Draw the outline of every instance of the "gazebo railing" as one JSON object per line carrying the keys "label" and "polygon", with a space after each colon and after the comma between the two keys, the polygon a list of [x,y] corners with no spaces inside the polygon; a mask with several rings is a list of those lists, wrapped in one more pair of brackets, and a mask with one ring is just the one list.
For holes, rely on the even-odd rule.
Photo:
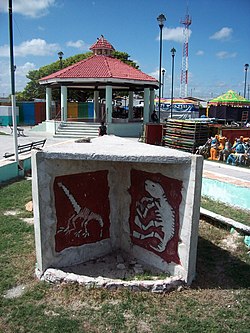
{"label": "gazebo railing", "polygon": [[[57,112],[54,119],[54,133],[56,136],[57,130],[61,124],[62,123],[61,118],[61,114],[63,114],[63,106],[62,109]],[[60,118],[60,122],[59,120]]]}

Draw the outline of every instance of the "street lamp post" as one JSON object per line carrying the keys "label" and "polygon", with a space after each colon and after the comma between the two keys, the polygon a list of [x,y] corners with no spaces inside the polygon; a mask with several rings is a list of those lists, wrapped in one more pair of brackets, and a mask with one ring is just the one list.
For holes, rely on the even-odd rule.
{"label": "street lamp post", "polygon": [[176,52],[175,48],[173,48],[171,49],[172,57],[172,75],[171,90],[171,117],[172,119],[173,107],[173,92],[174,76],[174,62],[175,52]]}
{"label": "street lamp post", "polygon": [[162,60],[162,31],[164,24],[165,20],[166,22],[166,16],[165,18],[164,14],[160,14],[157,18],[158,24],[159,22],[160,34],[160,55],[159,72],[159,93],[158,110],[158,120],[160,123],[160,116],[161,98],[161,78],[162,72],[161,74]]}
{"label": "street lamp post", "polygon": [[244,90],[244,99],[246,96],[246,87],[247,77],[247,73],[249,66],[249,64],[246,64],[244,65],[245,69],[245,75]]}
{"label": "street lamp post", "polygon": [[60,62],[60,68],[61,70],[63,66],[62,65],[62,59],[64,54],[61,50],[59,53],[58,51],[58,55]]}
{"label": "street lamp post", "polygon": [[164,99],[164,80],[165,72],[166,72],[164,68],[162,71],[162,93],[161,95]]}

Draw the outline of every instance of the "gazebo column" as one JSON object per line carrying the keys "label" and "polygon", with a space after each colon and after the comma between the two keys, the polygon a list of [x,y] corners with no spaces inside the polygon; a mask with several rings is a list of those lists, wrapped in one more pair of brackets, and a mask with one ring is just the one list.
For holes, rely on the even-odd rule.
{"label": "gazebo column", "polygon": [[46,87],[46,121],[49,120],[50,120],[51,116],[51,103],[52,89],[48,87]]}
{"label": "gazebo column", "polygon": [[97,118],[99,119],[99,92],[100,91],[96,90],[94,92],[94,119],[98,119]]}
{"label": "gazebo column", "polygon": [[154,104],[155,94],[155,90],[151,88],[150,91],[150,109],[149,114],[151,115],[153,112],[155,107]]}
{"label": "gazebo column", "polygon": [[106,103],[105,107],[106,115],[106,122],[107,124],[112,123],[112,86],[106,86]]}
{"label": "gazebo column", "polygon": [[128,110],[128,120],[131,121],[133,120],[133,95],[134,95],[133,91],[129,91],[129,95]]}
{"label": "gazebo column", "polygon": [[150,107],[149,109],[150,103],[150,89],[148,88],[144,88],[144,102],[143,119],[143,123],[145,124],[149,122],[149,115]]}
{"label": "gazebo column", "polygon": [[61,86],[61,121],[66,121],[67,119],[67,87],[65,86]]}

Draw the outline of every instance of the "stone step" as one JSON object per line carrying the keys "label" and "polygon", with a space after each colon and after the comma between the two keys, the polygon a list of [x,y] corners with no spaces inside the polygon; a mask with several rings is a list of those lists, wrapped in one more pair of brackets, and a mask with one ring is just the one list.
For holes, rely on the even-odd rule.
{"label": "stone step", "polygon": [[77,127],[84,128],[86,127],[91,128],[89,127],[94,128],[99,128],[100,124],[99,123],[95,123],[79,122],[63,122],[59,125],[62,127]]}
{"label": "stone step", "polygon": [[56,134],[53,136],[58,137],[77,138],[88,137],[92,138],[98,136],[98,130],[100,125],[98,124],[89,123],[75,122],[63,122],[65,123],[61,123],[57,130]]}
{"label": "stone step", "polygon": [[64,127],[59,127],[58,130],[68,131],[69,130],[84,131],[89,131],[98,132],[98,128],[88,127],[71,127],[67,126],[67,127],[62,126]]}
{"label": "stone step", "polygon": [[91,128],[85,127],[87,128],[73,127],[60,127],[56,130],[59,132],[59,131],[68,132],[72,131],[73,132],[89,132],[98,133],[98,128]]}
{"label": "stone step", "polygon": [[58,133],[56,134],[52,137],[59,138],[65,138],[74,139],[89,138],[91,139],[96,137],[98,136],[92,135],[84,135],[80,134],[82,135],[70,134],[64,134]]}

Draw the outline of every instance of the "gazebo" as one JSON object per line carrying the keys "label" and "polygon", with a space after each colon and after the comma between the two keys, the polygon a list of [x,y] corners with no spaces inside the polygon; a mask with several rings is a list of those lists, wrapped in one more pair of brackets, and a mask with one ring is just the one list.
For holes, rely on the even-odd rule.
{"label": "gazebo", "polygon": [[[92,90],[94,98],[94,113],[93,122],[100,121],[99,106],[99,92],[104,89],[105,95],[105,110],[104,119],[108,126],[108,133],[124,136],[136,135],[140,132],[141,122],[133,121],[133,100],[134,92],[144,91],[144,98],[143,123],[146,124],[150,119],[149,115],[153,112],[154,106],[155,89],[159,89],[159,84],[156,79],[125,63],[112,56],[112,52],[116,49],[102,36],[89,48],[94,53],[90,57],[40,79],[39,83],[46,86],[46,122],[51,121],[51,116],[52,88],[61,88],[61,121],[66,123],[68,118],[67,111],[68,105],[67,96],[67,92],[69,88]],[[120,91],[128,91],[128,119],[122,123],[118,123],[112,118],[113,104],[113,91]]]}
{"label": "gazebo", "polygon": [[243,114],[247,120],[250,106],[250,100],[248,100],[234,91],[229,89],[229,91],[213,99],[208,102],[208,113],[209,117],[213,117],[218,118],[237,121],[242,121]]}

